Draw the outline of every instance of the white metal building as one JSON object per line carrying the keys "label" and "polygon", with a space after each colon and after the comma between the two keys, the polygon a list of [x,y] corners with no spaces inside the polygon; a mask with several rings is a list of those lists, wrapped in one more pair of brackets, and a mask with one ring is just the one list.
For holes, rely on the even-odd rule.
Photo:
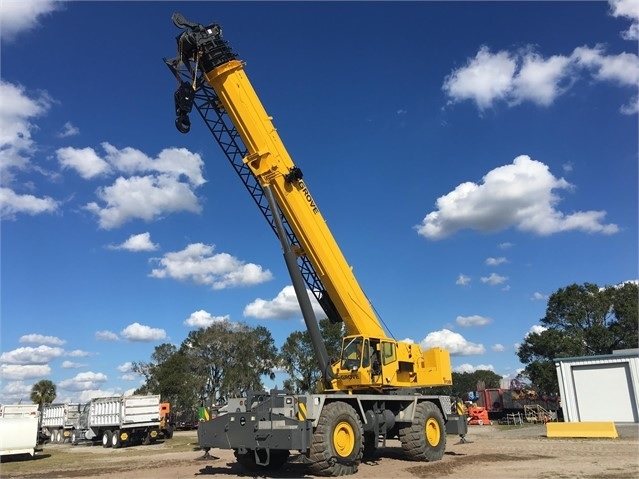
{"label": "white metal building", "polygon": [[564,421],[569,422],[598,421],[630,422],[639,423],[639,349],[615,351],[612,355],[591,356],[556,359],[555,364],[558,378]]}

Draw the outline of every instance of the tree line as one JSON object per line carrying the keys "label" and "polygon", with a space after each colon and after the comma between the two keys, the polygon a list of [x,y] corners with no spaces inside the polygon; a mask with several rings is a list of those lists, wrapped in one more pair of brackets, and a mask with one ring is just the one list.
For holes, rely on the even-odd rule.
{"label": "tree line", "polygon": [[[253,327],[246,324],[223,321],[189,333],[179,347],[168,343],[157,345],[149,362],[135,362],[132,369],[144,377],[144,383],[135,394],[160,394],[162,400],[170,402],[174,412],[191,412],[203,405],[225,404],[227,398],[242,396],[247,390],[264,390],[263,377],[274,380],[276,370],[288,374],[281,387],[294,393],[316,392],[320,377],[320,371],[314,356],[311,340],[307,331],[294,331],[278,350],[269,330],[262,326]],[[536,391],[551,394],[559,392],[554,360],[559,358],[610,354],[614,350],[637,348],[639,344],[639,289],[636,283],[628,282],[619,286],[601,287],[591,283],[574,284],[558,290],[549,297],[545,316],[539,320],[544,331],[526,334],[516,353],[524,368],[518,379],[525,379]],[[480,370],[466,373],[453,372],[453,386],[429,388],[425,392],[461,397],[476,389],[480,381],[488,388],[499,388],[501,376],[491,371]],[[321,319],[319,324],[330,358],[339,358],[343,325],[330,323],[328,319]],[[55,384],[44,379],[33,386],[31,398],[34,403],[52,402],[55,397]]]}

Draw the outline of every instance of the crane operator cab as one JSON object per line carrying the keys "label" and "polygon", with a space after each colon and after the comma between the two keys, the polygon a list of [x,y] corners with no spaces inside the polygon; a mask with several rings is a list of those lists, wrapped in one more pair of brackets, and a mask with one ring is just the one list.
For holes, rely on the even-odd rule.
{"label": "crane operator cab", "polygon": [[383,341],[377,338],[370,338],[359,336],[348,336],[343,339],[341,356],[338,369],[338,377],[343,381],[349,382],[356,379],[361,381],[361,385],[365,385],[377,387],[382,385],[382,377],[383,365],[389,365],[396,361],[394,342],[390,341]]}

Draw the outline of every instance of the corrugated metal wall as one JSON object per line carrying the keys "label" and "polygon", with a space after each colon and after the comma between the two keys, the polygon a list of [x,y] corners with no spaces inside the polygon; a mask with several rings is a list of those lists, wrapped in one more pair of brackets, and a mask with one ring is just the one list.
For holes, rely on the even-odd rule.
{"label": "corrugated metal wall", "polygon": [[620,354],[586,357],[557,359],[555,363],[558,377],[564,420],[568,422],[596,421],[639,422],[639,352],[627,355]]}

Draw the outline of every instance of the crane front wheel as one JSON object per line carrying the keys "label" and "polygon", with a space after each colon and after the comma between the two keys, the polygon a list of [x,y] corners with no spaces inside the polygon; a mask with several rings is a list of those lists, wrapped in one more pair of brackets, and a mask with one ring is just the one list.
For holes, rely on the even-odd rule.
{"label": "crane front wheel", "polygon": [[353,407],[344,402],[337,401],[325,405],[322,411],[314,433],[310,452],[311,470],[314,474],[325,476],[337,476],[355,474],[362,459],[364,446],[363,441],[363,429],[361,421]]}

